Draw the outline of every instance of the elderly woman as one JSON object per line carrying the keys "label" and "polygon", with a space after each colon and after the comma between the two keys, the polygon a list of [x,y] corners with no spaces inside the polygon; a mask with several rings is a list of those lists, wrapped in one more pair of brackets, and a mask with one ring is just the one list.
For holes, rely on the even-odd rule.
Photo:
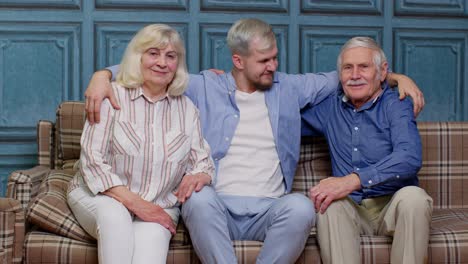
{"label": "elderly woman", "polygon": [[93,125],[86,122],[81,140],[81,168],[69,186],[68,202],[77,219],[86,231],[98,240],[99,263],[165,263],[171,234],[174,234],[179,215],[178,200],[183,201],[194,191],[199,191],[205,185],[210,184],[214,169],[208,145],[202,136],[198,111],[188,98],[182,95],[188,82],[188,75],[185,62],[185,50],[178,32],[166,25],[156,24],[147,26],[138,32],[128,45],[123,58],[117,80],[112,86],[121,107],[115,111],[108,101],[103,102],[101,110],[101,123]]}

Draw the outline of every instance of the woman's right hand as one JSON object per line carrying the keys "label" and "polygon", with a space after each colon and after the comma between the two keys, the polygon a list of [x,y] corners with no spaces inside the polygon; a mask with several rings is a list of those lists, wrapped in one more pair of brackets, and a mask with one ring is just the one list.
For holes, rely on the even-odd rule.
{"label": "woman's right hand", "polygon": [[112,74],[107,70],[101,70],[94,73],[87,88],[85,92],[85,108],[87,115],[88,120],[90,124],[99,123],[100,119],[100,114],[101,104],[104,99],[108,97],[112,106],[116,109],[120,109],[112,89],[110,81]]}
{"label": "woman's right hand", "polygon": [[137,200],[132,202],[127,208],[131,211],[137,216],[144,221],[149,222],[153,222],[158,223],[169,230],[173,236],[176,232],[176,227],[171,217],[166,213],[164,209],[159,206],[142,199]]}
{"label": "woman's right hand", "polygon": [[174,223],[169,215],[159,206],[143,199],[138,195],[132,192],[123,186],[116,186],[109,189],[102,193],[103,194],[111,197],[122,203],[127,209],[133,213],[138,217],[144,221],[149,222],[153,222],[158,223],[169,230],[173,236],[176,232],[176,228]]}

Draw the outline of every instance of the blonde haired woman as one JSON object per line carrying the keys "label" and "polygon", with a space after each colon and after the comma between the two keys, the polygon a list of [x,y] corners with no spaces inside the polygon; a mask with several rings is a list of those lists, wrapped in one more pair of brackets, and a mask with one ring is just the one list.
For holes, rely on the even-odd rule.
{"label": "blonde haired woman", "polygon": [[187,85],[188,77],[185,61],[185,50],[179,34],[171,27],[161,24],[154,24],[141,29],[130,42],[123,57],[117,80],[112,85],[121,109],[116,111],[110,104],[108,100],[104,101],[100,112],[102,121],[98,124],[92,125],[86,122],[81,140],[81,168],[69,186],[68,203],[83,228],[98,240],[99,263],[165,263],[171,234],[174,234],[180,211],[177,205],[178,199],[182,201],[191,195],[192,191],[198,191],[210,183],[214,169],[208,145],[202,136],[198,111],[188,98],[182,95]]}

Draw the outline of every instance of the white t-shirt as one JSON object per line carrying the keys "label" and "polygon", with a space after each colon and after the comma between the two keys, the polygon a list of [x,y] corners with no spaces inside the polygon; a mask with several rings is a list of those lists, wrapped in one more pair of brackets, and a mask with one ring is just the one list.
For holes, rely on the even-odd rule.
{"label": "white t-shirt", "polygon": [[226,155],[219,163],[217,181],[215,187],[216,191],[221,194],[262,197],[278,197],[284,194],[285,190],[282,173],[266,104],[264,92],[258,91],[250,94],[236,90],[236,102],[240,112],[239,123],[232,139],[231,144]]}

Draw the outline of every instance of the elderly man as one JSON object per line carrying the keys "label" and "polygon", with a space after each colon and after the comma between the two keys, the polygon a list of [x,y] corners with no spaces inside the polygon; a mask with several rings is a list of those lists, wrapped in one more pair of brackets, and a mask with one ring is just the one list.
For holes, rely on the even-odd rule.
{"label": "elderly man", "polygon": [[320,104],[305,111],[303,117],[305,121],[324,134],[328,141],[332,160],[333,177],[326,178],[310,189],[310,196],[318,212],[317,221],[318,237],[323,263],[361,263],[360,244],[360,234],[373,234],[393,236],[391,263],[423,263],[426,258],[432,209],[432,199],[418,185],[417,173],[421,166],[421,142],[412,111],[412,103],[407,99],[400,101],[396,92],[388,88],[385,80],[387,73],[387,62],[383,51],[372,39],[364,37],[354,37],[343,46],[337,62],[337,67],[342,87]]}
{"label": "elderly man", "polygon": [[[311,228],[315,223],[315,213],[311,201],[303,195],[291,193],[293,178],[299,156],[301,119],[300,110],[307,105],[317,105],[338,87],[337,73],[293,75],[276,72],[278,51],[274,33],[270,25],[258,19],[243,19],[236,22],[229,31],[227,41],[232,52],[233,72],[218,75],[209,71],[191,76],[186,94],[199,108],[203,132],[211,148],[216,168],[216,173],[211,187],[206,187],[188,197],[184,195],[197,186],[183,181],[177,193],[182,206],[182,215],[191,237],[196,252],[203,263],[238,263],[231,240],[255,240],[265,242],[257,259],[257,263],[292,263],[300,256]],[[103,71],[95,74],[86,94],[88,111],[91,118],[103,97],[112,95],[107,85],[109,76],[107,72]],[[400,84],[408,89],[403,94],[410,94],[420,103],[417,111],[423,104],[419,91],[407,77],[394,74],[392,81],[406,80],[405,85]],[[280,243],[286,236],[289,243]]]}

